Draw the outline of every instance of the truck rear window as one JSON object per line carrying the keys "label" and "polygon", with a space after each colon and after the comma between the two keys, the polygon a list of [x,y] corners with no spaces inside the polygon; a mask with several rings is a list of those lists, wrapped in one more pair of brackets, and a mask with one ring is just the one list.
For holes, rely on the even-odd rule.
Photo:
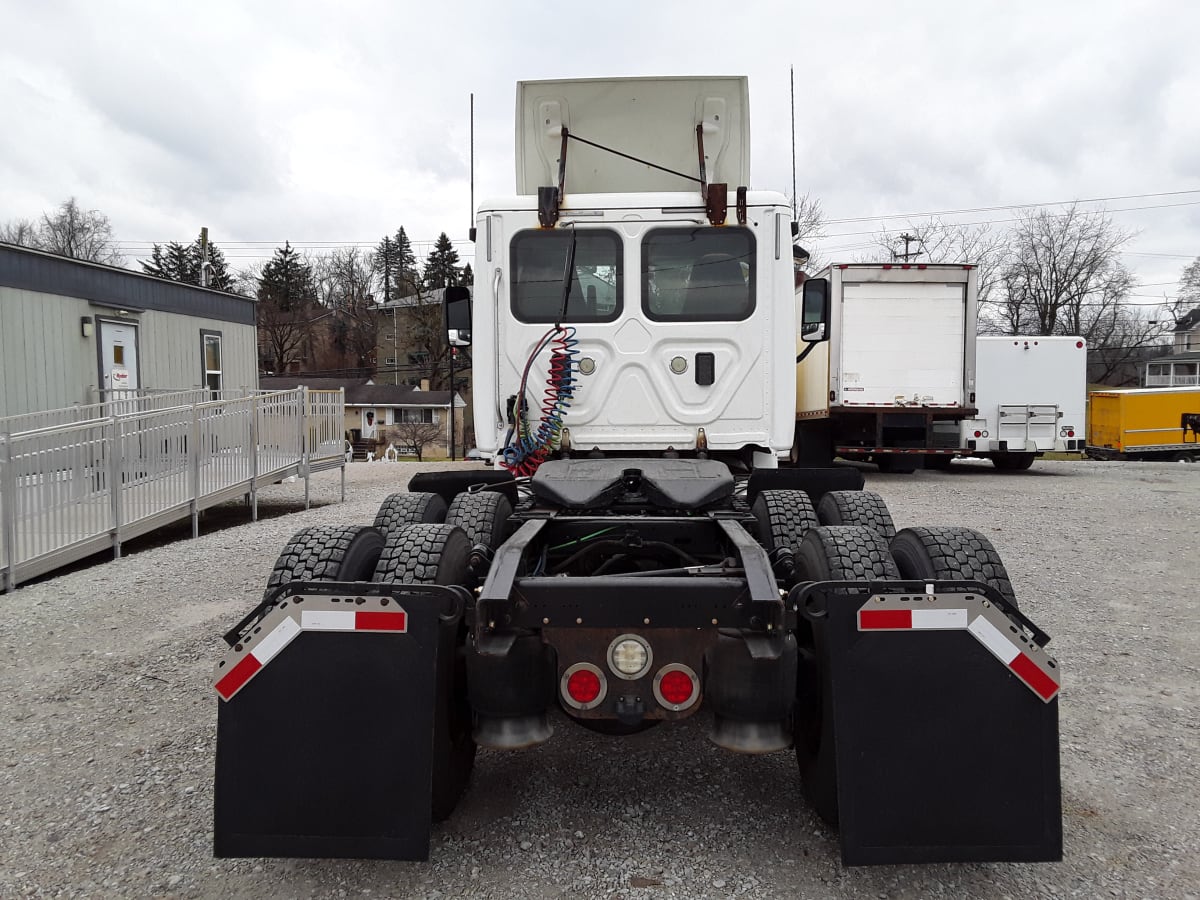
{"label": "truck rear window", "polygon": [[732,321],[746,319],[755,308],[755,238],[749,230],[737,228],[688,227],[656,229],[647,233],[643,240],[641,262],[643,308],[648,318],[660,321]]}
{"label": "truck rear window", "polygon": [[[581,229],[577,231],[522,231],[513,237],[510,247],[512,312],[519,321],[531,323],[551,323],[560,320],[564,322],[603,322],[615,320],[620,314],[622,306],[622,240],[616,232],[600,229]],[[562,315],[564,271],[573,239],[575,243],[574,269],[565,315]]]}

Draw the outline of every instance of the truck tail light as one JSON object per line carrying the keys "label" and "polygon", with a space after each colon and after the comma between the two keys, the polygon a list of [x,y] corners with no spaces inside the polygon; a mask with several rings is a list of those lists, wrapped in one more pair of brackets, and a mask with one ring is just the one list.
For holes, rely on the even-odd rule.
{"label": "truck tail light", "polygon": [[670,664],[660,669],[655,678],[653,687],[655,696],[661,706],[674,711],[681,711],[689,708],[699,700],[699,680],[694,670],[684,664]]}
{"label": "truck tail light", "polygon": [[607,679],[598,667],[589,663],[578,663],[569,667],[563,674],[560,684],[560,690],[565,702],[575,709],[589,709],[599,704],[607,694]]}

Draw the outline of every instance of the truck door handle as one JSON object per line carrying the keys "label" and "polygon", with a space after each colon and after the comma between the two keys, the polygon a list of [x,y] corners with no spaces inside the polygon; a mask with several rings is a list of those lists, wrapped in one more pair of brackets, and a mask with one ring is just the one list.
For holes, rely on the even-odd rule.
{"label": "truck door handle", "polygon": [[711,386],[715,381],[715,354],[711,352],[698,352],[695,357],[695,380],[697,385],[704,386]]}

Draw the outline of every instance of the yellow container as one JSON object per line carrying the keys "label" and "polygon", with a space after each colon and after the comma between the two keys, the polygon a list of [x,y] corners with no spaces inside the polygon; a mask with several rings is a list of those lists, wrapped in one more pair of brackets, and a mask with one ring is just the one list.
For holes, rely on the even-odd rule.
{"label": "yellow container", "polygon": [[1180,453],[1200,453],[1200,438],[1192,427],[1185,427],[1185,421],[1192,417],[1200,420],[1200,388],[1168,388],[1095,391],[1090,394],[1090,410],[1088,430],[1088,448],[1110,453],[1100,455],[1151,456],[1167,457]]}

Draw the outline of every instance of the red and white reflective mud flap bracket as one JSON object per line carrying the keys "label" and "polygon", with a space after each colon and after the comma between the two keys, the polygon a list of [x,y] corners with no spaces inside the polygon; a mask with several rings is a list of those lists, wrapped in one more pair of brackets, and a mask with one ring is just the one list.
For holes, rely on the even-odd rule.
{"label": "red and white reflective mud flap bracket", "polygon": [[1058,695],[1060,682],[1057,662],[1032,641],[986,597],[973,594],[953,594],[941,596],[930,593],[922,595],[876,595],[858,610],[858,627],[860,631],[933,631],[964,630],[968,632],[1043,701],[1048,703]]}
{"label": "red and white reflective mud flap bracket", "polygon": [[248,625],[217,666],[214,685],[219,698],[214,809],[214,854],[219,857],[335,857],[419,860],[428,859],[436,704],[453,669],[453,644],[466,598],[464,589],[439,586],[331,583],[294,583],[287,586],[257,622]]}

